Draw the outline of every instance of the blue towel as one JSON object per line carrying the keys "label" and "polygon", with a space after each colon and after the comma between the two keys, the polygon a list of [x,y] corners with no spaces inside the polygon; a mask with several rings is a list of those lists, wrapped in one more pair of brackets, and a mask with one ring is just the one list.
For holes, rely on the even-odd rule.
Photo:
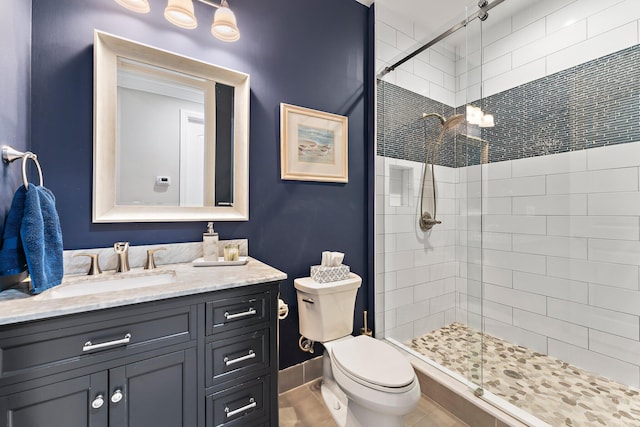
{"label": "blue towel", "polygon": [[20,230],[24,213],[24,208],[26,189],[22,186],[15,192],[10,209],[5,219],[5,223],[2,238],[2,245],[0,248],[0,276],[12,276],[23,272],[27,270],[27,264],[20,236]]}
{"label": "blue towel", "polygon": [[24,201],[24,211],[20,231],[21,238],[32,284],[32,293],[36,294],[61,283],[63,275],[63,251],[62,234],[58,216],[55,206],[55,198],[52,192],[45,187],[29,184]]}

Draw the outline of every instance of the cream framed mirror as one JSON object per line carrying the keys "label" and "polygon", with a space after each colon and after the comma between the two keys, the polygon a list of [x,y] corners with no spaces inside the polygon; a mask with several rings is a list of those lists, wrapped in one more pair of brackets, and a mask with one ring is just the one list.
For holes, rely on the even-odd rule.
{"label": "cream framed mirror", "polygon": [[243,221],[248,220],[249,88],[249,75],[95,30],[94,35],[94,135],[93,158],[93,222]]}

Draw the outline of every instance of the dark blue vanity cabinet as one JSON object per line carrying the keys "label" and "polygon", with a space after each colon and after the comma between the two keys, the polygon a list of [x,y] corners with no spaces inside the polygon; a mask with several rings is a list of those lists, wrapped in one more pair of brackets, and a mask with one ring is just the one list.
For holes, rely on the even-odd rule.
{"label": "dark blue vanity cabinet", "polygon": [[277,426],[277,307],[278,283],[274,282],[100,310],[0,327],[0,427],[152,427]]}

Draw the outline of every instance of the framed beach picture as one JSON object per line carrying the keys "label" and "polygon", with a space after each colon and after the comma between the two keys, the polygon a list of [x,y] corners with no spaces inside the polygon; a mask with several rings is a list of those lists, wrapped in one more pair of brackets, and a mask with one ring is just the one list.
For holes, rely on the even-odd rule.
{"label": "framed beach picture", "polygon": [[348,179],[348,122],[347,117],[292,105],[281,103],[281,180],[296,180],[347,183]]}

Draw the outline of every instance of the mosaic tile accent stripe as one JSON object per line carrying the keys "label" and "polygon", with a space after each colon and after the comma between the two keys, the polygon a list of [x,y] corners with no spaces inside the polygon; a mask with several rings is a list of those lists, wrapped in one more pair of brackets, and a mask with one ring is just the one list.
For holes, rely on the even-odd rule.
{"label": "mosaic tile accent stripe", "polygon": [[[434,117],[425,119],[421,118],[423,113],[437,113],[447,118],[454,113],[454,109],[444,104],[395,85],[382,81],[378,81],[377,107],[378,111],[378,134],[377,155],[420,162],[424,162],[426,151],[425,141],[429,138],[430,142],[434,140],[440,128],[438,119]],[[436,164],[452,164],[455,158],[453,147],[455,147],[453,134],[445,134]]]}
{"label": "mosaic tile accent stripe", "polygon": [[[494,114],[496,127],[481,129],[480,137],[489,142],[485,161],[497,162],[638,141],[640,135],[640,44],[485,98],[481,106],[483,111]],[[436,111],[447,116],[454,112],[452,108],[386,82],[378,82],[378,155],[420,161],[420,148],[424,149],[424,132],[418,119],[424,111]],[[468,138],[459,137],[445,139],[437,164],[454,167],[478,164],[481,158],[481,147],[476,143],[468,143]]]}

